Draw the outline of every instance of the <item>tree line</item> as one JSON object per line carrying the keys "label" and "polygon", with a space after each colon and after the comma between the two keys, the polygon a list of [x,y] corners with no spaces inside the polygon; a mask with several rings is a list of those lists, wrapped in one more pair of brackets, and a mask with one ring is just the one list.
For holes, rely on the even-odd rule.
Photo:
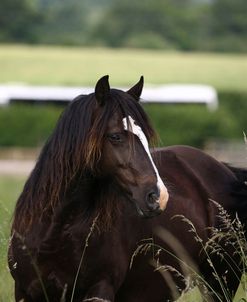
{"label": "tree line", "polygon": [[96,46],[119,47],[164,49],[175,49],[187,51],[195,50],[200,51],[241,52],[247,52],[247,20],[246,16],[247,6],[247,0],[145,0],[139,1],[125,0],[6,0],[0,0],[0,43],[24,43]]}

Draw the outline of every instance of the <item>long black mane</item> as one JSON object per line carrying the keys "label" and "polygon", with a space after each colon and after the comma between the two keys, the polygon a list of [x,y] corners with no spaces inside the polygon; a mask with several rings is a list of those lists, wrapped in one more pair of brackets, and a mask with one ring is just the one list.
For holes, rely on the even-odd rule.
{"label": "long black mane", "polygon": [[113,114],[116,113],[122,118],[129,115],[133,117],[143,130],[149,141],[155,138],[155,134],[145,113],[137,101],[126,93],[116,89],[111,89],[109,99],[103,107],[98,104],[94,94],[78,96],[67,108],[60,117],[54,131],[43,148],[35,167],[26,183],[22,193],[19,198],[17,203],[14,220],[13,229],[21,233],[27,231],[34,221],[36,222],[42,219],[44,215],[52,216],[57,205],[65,199],[68,191],[78,180],[96,178],[98,174],[98,164],[101,158],[101,149],[106,132],[108,123]]}

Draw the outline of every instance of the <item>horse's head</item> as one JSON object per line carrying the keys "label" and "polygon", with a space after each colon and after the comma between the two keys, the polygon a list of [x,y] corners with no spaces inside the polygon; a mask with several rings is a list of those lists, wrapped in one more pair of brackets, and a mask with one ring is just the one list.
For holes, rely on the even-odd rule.
{"label": "horse's head", "polygon": [[149,141],[155,133],[149,123],[146,115],[138,102],[143,88],[143,76],[136,85],[126,92],[115,89],[110,89],[107,75],[98,81],[95,88],[95,98],[97,102],[97,111],[93,125],[96,131],[103,131],[100,159],[98,163],[101,176],[111,178],[121,188],[124,193],[134,204],[139,214],[144,217],[151,217],[156,215],[165,209],[168,199],[168,192],[163,182],[160,177],[149,150]]}

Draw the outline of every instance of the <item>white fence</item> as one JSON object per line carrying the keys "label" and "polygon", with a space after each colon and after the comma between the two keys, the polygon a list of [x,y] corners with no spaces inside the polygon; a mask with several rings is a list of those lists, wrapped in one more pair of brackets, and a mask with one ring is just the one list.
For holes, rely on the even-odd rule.
{"label": "white fence", "polygon": [[[205,85],[193,85],[189,84],[183,85],[172,84],[170,85],[152,86],[147,84],[143,91],[141,101],[147,103],[182,104],[204,104],[211,110],[216,110],[218,106],[218,99],[216,90],[213,87]],[[7,105],[13,101],[51,102],[55,103],[64,102],[69,102],[75,98],[78,94],[88,94],[94,91],[94,88],[88,87],[59,87],[61,86],[53,87],[40,86],[18,85],[0,85],[0,105]],[[126,89],[122,88],[120,89],[124,90]]]}

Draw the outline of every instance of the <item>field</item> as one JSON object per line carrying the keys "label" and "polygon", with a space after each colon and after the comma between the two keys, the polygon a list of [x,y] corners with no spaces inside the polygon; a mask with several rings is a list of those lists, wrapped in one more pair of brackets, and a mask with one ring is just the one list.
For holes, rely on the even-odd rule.
{"label": "field", "polygon": [[[112,85],[127,86],[131,85],[139,79],[140,75],[144,75],[146,83],[155,84],[178,83],[196,83],[213,85],[218,91],[247,93],[247,55],[224,54],[190,53],[111,49],[51,47],[40,46],[0,45],[0,64],[2,72],[0,74],[0,83],[25,83],[39,85],[85,85],[94,86],[97,79],[102,75],[109,74]],[[13,283],[7,268],[6,254],[10,229],[11,218],[15,202],[20,192],[24,182],[24,177],[6,177],[0,176],[0,302],[13,302]],[[222,125],[218,126],[220,135],[233,122],[229,119],[223,119],[222,108],[219,117],[202,112],[208,118],[210,126],[214,124],[218,125],[218,120],[224,121]],[[198,126],[200,118],[198,108],[193,109],[193,116],[198,118],[191,118],[192,114],[186,119],[186,124],[181,124],[180,133],[187,127],[191,133]],[[196,289],[180,299],[179,302],[201,302],[202,300]],[[163,114],[158,107],[149,108],[150,114],[156,121],[155,127],[159,128],[159,121],[164,126],[163,118],[157,119],[158,114]],[[170,118],[166,123],[171,124],[174,119],[177,124],[173,126],[178,128],[178,117],[176,108],[171,108],[169,112]],[[246,293],[240,288],[234,302],[243,301],[242,297],[246,297]],[[190,120],[196,121],[196,125],[188,126]],[[184,116],[186,115],[187,107],[181,109]],[[38,113],[47,119],[48,114],[42,114],[42,110]],[[17,130],[22,128],[17,119]],[[167,134],[164,140],[169,141]],[[43,121],[44,128],[48,124]],[[174,139],[175,131],[171,133]],[[4,129],[8,128],[4,122]],[[201,128],[206,129],[204,123]],[[43,143],[43,136],[39,139]],[[236,130],[242,135],[241,130]],[[35,115],[33,119],[39,119]],[[188,136],[188,129],[185,135]],[[54,110],[54,115],[58,114]],[[16,135],[21,136],[21,132]]]}
{"label": "field", "polygon": [[0,45],[0,64],[2,72],[0,74],[0,83],[27,83],[39,85],[52,85],[56,84],[67,85],[94,85],[96,80],[101,76],[106,74],[110,74],[110,80],[113,85],[129,85],[134,83],[139,79],[140,75],[144,75],[146,83],[158,84],[175,83],[194,83],[209,84],[222,91],[247,91],[246,81],[247,75],[247,55],[231,54],[189,53],[139,50],[130,50],[94,48],[69,48],[36,46]]}

